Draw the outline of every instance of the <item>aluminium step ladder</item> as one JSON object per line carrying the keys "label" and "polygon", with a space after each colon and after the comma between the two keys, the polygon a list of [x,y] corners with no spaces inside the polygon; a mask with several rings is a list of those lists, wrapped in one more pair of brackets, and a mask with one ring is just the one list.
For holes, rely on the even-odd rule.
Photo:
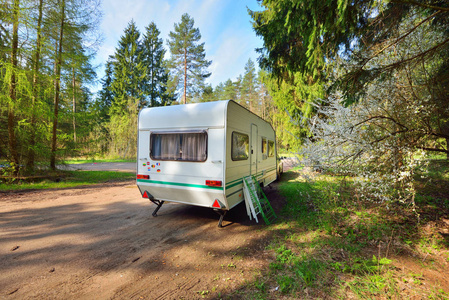
{"label": "aluminium step ladder", "polygon": [[254,176],[248,176],[243,178],[245,202],[246,207],[248,215],[251,221],[253,216],[258,224],[258,220],[257,215],[261,215],[267,225],[271,224],[276,218],[277,218],[273,209],[257,181]]}

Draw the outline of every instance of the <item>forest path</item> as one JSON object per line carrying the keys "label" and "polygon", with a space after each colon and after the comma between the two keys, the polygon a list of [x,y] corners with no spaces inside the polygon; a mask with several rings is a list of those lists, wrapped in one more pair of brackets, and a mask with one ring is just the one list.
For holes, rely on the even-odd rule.
{"label": "forest path", "polygon": [[[193,299],[226,293],[238,289],[246,281],[252,281],[257,270],[267,266],[272,259],[265,249],[269,240],[270,231],[263,230],[264,226],[248,219],[243,202],[226,215],[223,228],[218,228],[218,215],[211,209],[171,203],[164,204],[156,217],[150,216],[156,205],[142,198],[134,181],[68,189],[3,193],[0,198],[0,299],[117,299]],[[276,200],[276,187],[267,191],[274,207],[279,211]]]}

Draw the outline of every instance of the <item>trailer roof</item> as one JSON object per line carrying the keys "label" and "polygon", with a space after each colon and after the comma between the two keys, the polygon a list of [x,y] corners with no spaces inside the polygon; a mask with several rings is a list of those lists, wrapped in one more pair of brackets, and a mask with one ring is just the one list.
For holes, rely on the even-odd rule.
{"label": "trailer roof", "polygon": [[226,111],[228,104],[231,100],[218,101],[201,103],[195,103],[183,105],[177,105],[161,107],[144,108],[140,111],[139,116],[138,129],[152,129],[187,128],[196,128],[207,127],[224,126],[225,122]]}

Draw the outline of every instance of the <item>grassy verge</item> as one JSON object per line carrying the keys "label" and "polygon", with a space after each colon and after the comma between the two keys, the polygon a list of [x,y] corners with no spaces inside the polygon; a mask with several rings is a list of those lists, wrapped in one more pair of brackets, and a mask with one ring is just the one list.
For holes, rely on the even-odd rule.
{"label": "grassy verge", "polygon": [[359,199],[353,188],[351,181],[340,177],[311,173],[306,176],[296,171],[286,173],[279,187],[280,193],[285,197],[287,202],[277,224],[267,227],[273,237],[268,249],[273,258],[268,267],[255,275],[254,279],[228,297],[240,297],[250,299],[323,299],[327,298],[336,299],[356,298],[361,299],[409,299],[449,299],[449,283],[446,278],[449,261],[449,201],[447,167],[439,166],[429,173],[434,179],[419,188],[417,198],[418,210],[415,211],[398,203],[382,203],[364,202]]}
{"label": "grassy verge", "polygon": [[59,171],[56,173],[47,173],[46,178],[34,180],[34,182],[30,182],[23,180],[19,180],[8,183],[0,183],[0,191],[22,190],[31,189],[43,189],[66,188],[110,182],[122,181],[135,179],[135,173],[118,172],[110,171]]}
{"label": "grassy verge", "polygon": [[64,161],[64,164],[76,164],[93,163],[97,163],[116,162],[136,162],[136,159],[97,159],[91,158],[89,159],[72,159]]}

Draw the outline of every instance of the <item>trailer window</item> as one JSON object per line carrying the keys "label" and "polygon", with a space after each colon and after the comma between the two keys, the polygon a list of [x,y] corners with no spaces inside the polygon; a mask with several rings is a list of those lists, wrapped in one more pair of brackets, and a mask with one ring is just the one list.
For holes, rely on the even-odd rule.
{"label": "trailer window", "polygon": [[249,137],[248,135],[236,132],[233,132],[232,135],[231,155],[231,159],[234,161],[243,160],[247,160],[248,159],[249,151]]}
{"label": "trailer window", "polygon": [[275,146],[274,141],[270,141],[269,139],[268,144],[268,157],[273,157],[275,153]]}
{"label": "trailer window", "polygon": [[262,145],[261,149],[262,157],[263,160],[267,159],[267,142],[266,138],[262,138]]}
{"label": "trailer window", "polygon": [[203,162],[207,160],[207,132],[203,131],[202,132],[188,133],[151,133],[150,156],[153,160],[171,160],[180,161]]}

